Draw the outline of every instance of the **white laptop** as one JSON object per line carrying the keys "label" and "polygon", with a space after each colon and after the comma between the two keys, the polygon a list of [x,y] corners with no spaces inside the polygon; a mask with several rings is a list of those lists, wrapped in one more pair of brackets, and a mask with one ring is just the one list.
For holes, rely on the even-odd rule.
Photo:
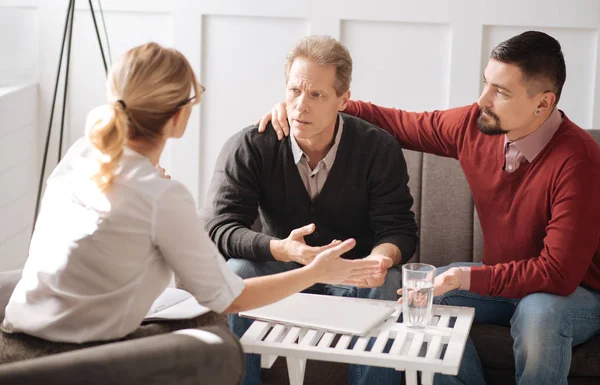
{"label": "white laptop", "polygon": [[375,303],[371,301],[361,301],[351,298],[323,295],[298,293],[270,305],[252,310],[238,313],[243,317],[323,330],[346,334],[351,334],[363,336],[386,319],[394,312],[394,308],[383,303]]}

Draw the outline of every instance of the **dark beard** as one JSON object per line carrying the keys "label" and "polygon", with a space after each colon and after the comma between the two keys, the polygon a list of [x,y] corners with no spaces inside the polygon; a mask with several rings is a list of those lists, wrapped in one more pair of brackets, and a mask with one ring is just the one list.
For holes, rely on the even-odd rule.
{"label": "dark beard", "polygon": [[500,125],[499,117],[495,114],[487,109],[482,109],[487,115],[493,119],[493,123],[488,122],[490,121],[485,120],[481,112],[477,122],[478,127],[483,134],[494,136],[497,135],[502,135],[507,133],[507,131],[503,130]]}

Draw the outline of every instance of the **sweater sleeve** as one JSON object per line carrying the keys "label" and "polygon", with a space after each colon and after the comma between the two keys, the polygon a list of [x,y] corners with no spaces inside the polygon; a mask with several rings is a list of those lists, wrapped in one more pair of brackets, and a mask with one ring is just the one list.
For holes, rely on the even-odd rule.
{"label": "sweater sleeve", "polygon": [[411,210],[413,199],[407,184],[409,179],[406,163],[400,146],[386,135],[389,140],[375,151],[375,158],[369,172],[368,182],[369,186],[369,217],[370,225],[375,235],[374,247],[386,243],[391,243],[399,248],[402,256],[402,263],[406,263],[414,254],[418,240],[417,235],[417,226],[414,214]]}
{"label": "sweater sleeve", "polygon": [[403,148],[434,154],[447,157],[458,158],[459,146],[466,126],[464,123],[468,116],[477,110],[476,105],[462,107],[441,111],[415,113],[392,108],[380,107],[369,102],[357,101],[350,101],[344,112],[367,121],[374,125],[384,129],[398,140]]}
{"label": "sweater sleeve", "polygon": [[269,261],[273,259],[270,249],[270,241],[273,237],[251,230],[252,225],[258,216],[258,204],[260,192],[260,154],[256,151],[249,135],[242,135],[227,158],[222,169],[215,169],[210,189],[215,191],[210,214],[205,220],[207,230],[211,238],[216,244],[220,252],[227,258],[240,258],[258,261]]}
{"label": "sweater sleeve", "polygon": [[573,293],[583,280],[589,268],[600,238],[600,199],[596,196],[600,188],[600,165],[589,162],[581,162],[560,172],[552,191],[551,218],[546,228],[546,234],[540,255],[534,258],[489,266],[471,267],[471,291],[484,295],[500,296],[514,298],[520,298],[535,292],[542,292],[565,296]]}

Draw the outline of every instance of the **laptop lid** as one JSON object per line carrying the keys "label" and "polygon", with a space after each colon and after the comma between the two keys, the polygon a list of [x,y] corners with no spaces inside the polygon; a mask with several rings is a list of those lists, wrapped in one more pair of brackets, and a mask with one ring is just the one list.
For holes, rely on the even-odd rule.
{"label": "laptop lid", "polygon": [[351,298],[323,295],[298,293],[272,304],[260,308],[238,313],[243,317],[323,330],[339,333],[363,336],[386,319],[394,312],[394,308],[378,301],[364,301]]}

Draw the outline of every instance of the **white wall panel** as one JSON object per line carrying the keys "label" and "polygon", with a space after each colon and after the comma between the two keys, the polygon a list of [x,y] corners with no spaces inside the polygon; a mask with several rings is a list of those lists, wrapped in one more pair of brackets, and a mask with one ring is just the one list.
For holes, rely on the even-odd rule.
{"label": "white wall panel", "polygon": [[31,192],[19,198],[8,205],[0,208],[0,239],[0,271],[7,271],[22,267],[27,257],[27,253],[31,231],[31,226],[35,202],[35,192]]}
{"label": "white wall panel", "polygon": [[340,40],[347,46],[353,57],[353,73],[352,98],[371,101],[377,104],[400,107],[407,110],[420,111],[433,108],[440,109],[448,107],[449,72],[450,68],[451,29],[448,25],[386,22],[343,21]]}
{"label": "white wall panel", "polygon": [[[37,191],[37,184],[38,180],[36,177],[39,171],[34,156],[23,160],[18,164],[2,171],[0,171],[0,179],[2,182],[2,187],[0,190],[0,208],[10,204],[22,196],[33,191]],[[30,215],[33,217],[33,210]]]}
{"label": "white wall panel", "polygon": [[[0,208],[0,218],[3,218],[0,222],[0,243],[5,242],[24,229],[31,226],[35,202],[35,192],[31,191],[17,199],[8,205]],[[23,258],[26,256],[20,256]]]}
{"label": "white wall panel", "polygon": [[[12,87],[0,88],[0,271],[10,270],[20,267],[25,260],[34,212],[34,197],[37,190],[37,178],[39,171],[37,164],[37,158],[38,150],[36,138],[37,134],[37,124],[36,120],[38,88],[32,84],[21,87]],[[26,235],[22,233],[28,228]]]}
{"label": "white wall panel", "polygon": [[36,155],[35,125],[31,124],[0,137],[0,172],[2,172],[25,162]]}
{"label": "white wall panel", "polygon": [[19,86],[0,87],[0,137],[16,131],[25,126],[32,124],[36,121],[37,93],[37,86],[31,85]]}
{"label": "white wall panel", "polygon": [[203,47],[202,80],[207,89],[202,105],[202,130],[201,157],[203,164],[203,192],[207,189],[220,148],[227,138],[237,131],[254,123],[276,102],[283,100],[285,93],[285,83],[284,68],[286,54],[295,42],[306,33],[306,24],[302,19],[223,16],[206,16],[203,22]]}
{"label": "white wall panel", "polygon": [[587,128],[593,128],[600,129],[600,32],[596,29],[595,38],[595,51],[596,55],[594,69],[594,76],[590,81],[593,85],[593,95],[591,112],[593,116],[592,119],[592,124]]}
{"label": "white wall panel", "polygon": [[0,243],[0,271],[7,271],[19,269],[23,267],[28,254],[29,242],[32,231],[32,227],[27,227],[18,232],[6,241]]}
{"label": "white wall panel", "polygon": [[[86,10],[76,10],[69,77],[68,100],[68,136],[64,142],[67,147],[84,134],[86,116],[91,109],[106,103],[106,79],[100,50],[90,12]],[[152,41],[168,46],[172,46],[172,26],[170,14],[120,12],[106,11],[105,16],[110,43],[112,60],[116,62],[120,56],[133,47]],[[109,60],[108,53],[105,45],[105,57]],[[101,28],[101,36],[105,35]]]}
{"label": "white wall panel", "polygon": [[[361,0],[303,0],[292,2],[273,0],[231,0],[209,1],[185,0],[102,0],[114,60],[131,47],[151,40],[180,49],[188,58],[208,89],[201,106],[195,108],[183,140],[168,144],[161,162],[175,178],[181,180],[201,204],[220,146],[232,133],[250,124],[284,96],[283,64],[286,52],[299,37],[308,33],[330,34],[346,43],[353,54],[355,69],[352,89],[354,97],[411,110],[420,110],[458,106],[476,101],[480,90],[482,71],[490,51],[497,43],[526,29],[538,29],[552,34],[562,43],[567,62],[567,80],[560,106],[572,120],[585,127],[600,127],[600,0],[580,0],[379,0],[368,4]],[[0,0],[0,86],[8,82],[39,81],[39,105],[35,135],[38,150],[34,157],[39,161],[47,125],[67,4],[68,0]],[[66,146],[83,133],[85,118],[90,109],[104,102],[104,71],[87,2],[77,0],[68,103]],[[15,115],[4,111],[0,104],[0,136],[12,134],[20,141],[24,133],[16,133]],[[57,114],[48,172],[56,161]],[[10,103],[26,108],[28,97]],[[10,167],[22,167],[28,156],[20,158]],[[6,157],[15,152],[9,147]]]}
{"label": "white wall panel", "polygon": [[561,45],[567,68],[567,79],[559,103],[559,108],[563,110],[572,121],[584,128],[591,128],[594,111],[593,107],[594,99],[594,80],[598,70],[596,61],[597,49],[597,30],[568,28],[555,28],[492,26],[485,26],[483,32],[483,46],[481,64],[481,71],[482,75],[488,61],[490,53],[496,45],[511,37],[528,30],[537,30],[547,33],[557,39]]}
{"label": "white wall panel", "polygon": [[[200,106],[195,106],[192,110],[186,131],[181,139],[168,141],[161,160],[162,165],[168,168],[170,174],[173,178],[183,182],[190,191],[194,197],[200,197],[201,173],[200,140]],[[185,55],[198,77],[202,72],[201,62],[202,52],[201,42],[202,38],[202,15],[197,11],[184,8],[175,8],[171,16],[173,46]]]}
{"label": "white wall panel", "polygon": [[0,9],[0,58],[0,86],[13,85],[22,83],[30,80],[30,75],[37,72],[37,60],[38,46],[37,31],[38,25],[36,8],[15,7],[11,8]]}

